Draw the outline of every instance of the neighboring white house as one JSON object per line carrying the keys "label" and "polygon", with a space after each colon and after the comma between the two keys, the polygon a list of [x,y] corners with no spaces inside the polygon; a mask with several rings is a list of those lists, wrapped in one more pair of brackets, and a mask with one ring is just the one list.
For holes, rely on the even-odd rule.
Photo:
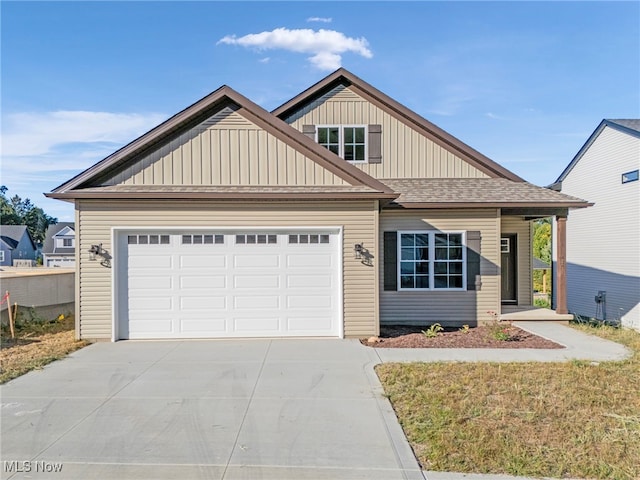
{"label": "neighboring white house", "polygon": [[623,325],[640,330],[640,183],[639,179],[640,159],[640,119],[613,120],[604,119],[551,187],[566,194],[583,198],[595,204],[592,208],[572,211],[567,226],[567,306],[571,313],[614,322],[620,320]]}
{"label": "neighboring white house", "polygon": [[52,267],[75,268],[75,230],[74,223],[70,222],[60,222],[48,227],[43,248],[43,266],[48,267]]}

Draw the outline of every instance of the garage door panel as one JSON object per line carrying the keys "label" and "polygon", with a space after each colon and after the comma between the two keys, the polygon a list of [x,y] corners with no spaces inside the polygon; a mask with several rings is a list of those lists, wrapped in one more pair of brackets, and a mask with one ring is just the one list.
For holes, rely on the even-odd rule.
{"label": "garage door panel", "polygon": [[[254,269],[269,268],[275,268],[280,266],[280,257],[276,254],[267,254],[262,255],[248,254],[237,254],[233,256],[234,260],[233,266],[240,269],[244,268]],[[242,248],[251,248],[251,246],[245,246]]]}
{"label": "garage door panel", "polygon": [[307,332],[308,335],[311,332],[321,332],[329,330],[331,328],[333,320],[331,316],[319,317],[306,316],[302,317],[291,317],[287,318],[287,326],[290,331]]}
{"label": "garage door panel", "polygon": [[233,307],[238,310],[251,310],[274,309],[279,308],[280,300],[278,295],[246,295],[248,296],[235,295]]}
{"label": "garage door panel", "polygon": [[226,255],[218,255],[192,254],[190,255],[180,255],[180,266],[183,268],[222,268],[226,267]]}
{"label": "garage door panel", "polygon": [[184,296],[180,298],[180,308],[187,311],[192,310],[212,309],[217,310],[226,309],[226,297],[222,296]]}
{"label": "garage door panel", "polygon": [[168,297],[150,296],[141,296],[137,297],[135,296],[129,298],[129,308],[130,312],[138,310],[143,311],[164,311],[172,309],[172,298]]}
{"label": "garage door panel", "polygon": [[300,268],[319,267],[325,267],[330,268],[333,266],[332,257],[330,254],[291,254],[287,256],[287,266],[290,267]]}
{"label": "garage door panel", "polygon": [[233,318],[233,330],[237,332],[255,332],[275,334],[280,331],[280,317],[252,317],[248,318]]}
{"label": "garage door panel", "polygon": [[[192,338],[316,336],[338,336],[340,332],[340,243],[334,234],[281,233],[276,235],[257,233],[221,234],[217,232],[189,232],[169,233],[157,232],[171,239],[166,244],[126,244],[128,236],[124,237],[126,255],[119,265],[125,276],[120,305],[124,305],[119,315],[123,323],[120,331],[129,338]],[[138,240],[154,234],[136,234]]]}
{"label": "garage door panel", "polygon": [[143,276],[136,276],[130,277],[129,282],[129,286],[135,293],[139,290],[151,289],[155,290],[160,289],[172,289],[172,277],[168,276],[151,276],[145,275]]}
{"label": "garage door panel", "polygon": [[171,319],[164,319],[155,318],[147,320],[140,320],[130,325],[130,334],[135,336],[136,334],[145,335],[146,338],[154,338],[153,336],[149,337],[148,334],[157,335],[169,334],[173,333],[173,323]]}
{"label": "garage door panel", "polygon": [[332,278],[330,274],[323,275],[287,275],[287,288],[317,288],[332,287]]}
{"label": "garage door panel", "polygon": [[233,284],[234,288],[244,289],[247,288],[253,289],[260,288],[274,288],[276,289],[280,287],[280,277],[277,275],[263,275],[258,276],[254,275],[234,275]]}
{"label": "garage door panel", "polygon": [[293,309],[327,308],[331,308],[332,304],[332,300],[331,296],[303,295],[289,295],[287,298],[287,307]]}
{"label": "garage door panel", "polygon": [[180,319],[180,331],[185,333],[198,334],[218,334],[226,332],[226,320],[223,316],[222,318],[208,318],[202,319],[184,318]]}
{"label": "garage door panel", "polygon": [[132,269],[144,268],[149,269],[155,269],[172,268],[172,257],[165,255],[151,254],[141,255],[140,254],[129,257],[129,268]]}
{"label": "garage door panel", "polygon": [[214,289],[224,289],[226,286],[226,276],[222,275],[213,276],[209,275],[180,275],[180,289],[197,289],[201,288]]}

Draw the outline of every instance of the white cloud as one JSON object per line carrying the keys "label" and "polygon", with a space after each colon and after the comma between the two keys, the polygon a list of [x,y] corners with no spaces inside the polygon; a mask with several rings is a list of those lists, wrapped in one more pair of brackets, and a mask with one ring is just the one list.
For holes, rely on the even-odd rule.
{"label": "white cloud", "polygon": [[270,59],[270,57],[265,57],[261,59],[258,61],[261,63],[269,63]]}
{"label": "white cloud", "polygon": [[34,113],[28,112],[8,114],[3,126],[2,143],[2,157],[17,157],[45,155],[64,145],[75,144],[102,144],[106,143],[123,144],[134,139],[164,120],[166,116],[156,113],[146,114],[77,111],[54,111],[56,112]]}
{"label": "white cloud", "polygon": [[332,18],[330,17],[309,17],[308,19],[307,17],[307,22],[315,22],[330,23],[332,22]]}
{"label": "white cloud", "polygon": [[238,45],[249,48],[255,48],[259,50],[280,49],[293,52],[313,54],[308,59],[316,67],[322,70],[333,70],[341,67],[342,53],[351,52],[366,58],[373,58],[368,42],[364,37],[358,38],[347,37],[343,33],[331,30],[320,29],[316,31],[309,29],[296,29],[278,28],[271,31],[267,31],[255,34],[250,34],[240,37],[233,35],[228,35],[219,40],[218,44]]}

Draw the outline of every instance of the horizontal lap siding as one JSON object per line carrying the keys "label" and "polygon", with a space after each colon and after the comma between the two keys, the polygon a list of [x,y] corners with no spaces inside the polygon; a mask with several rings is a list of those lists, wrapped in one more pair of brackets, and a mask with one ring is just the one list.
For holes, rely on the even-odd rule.
{"label": "horizontal lap siding", "polygon": [[640,329],[640,180],[622,184],[622,174],[640,169],[640,139],[606,126],[562,182],[561,192],[594,202],[594,207],[570,211],[567,222],[567,299],[570,312],[592,317],[596,314],[595,295],[600,291],[606,291],[607,320],[621,318],[625,325]]}
{"label": "horizontal lap siding", "polygon": [[501,232],[504,234],[517,234],[517,300],[519,305],[532,305],[533,300],[532,269],[532,222],[526,221],[520,217],[515,217],[510,216],[501,218]]}
{"label": "horizontal lap siding", "polygon": [[[81,201],[78,222],[79,247],[80,251],[79,272],[80,301],[79,305],[80,333],[82,338],[111,338],[112,323],[111,269],[100,266],[100,261],[90,261],[88,251],[92,244],[101,244],[107,251],[112,252],[111,235],[112,227],[224,227],[275,227],[324,226],[343,227],[343,272],[345,336],[363,336],[377,334],[377,272],[375,268],[363,264],[354,258],[354,243],[363,243],[373,256],[375,262],[377,258],[376,234],[377,214],[377,202],[369,201],[355,202],[267,202],[263,203],[177,202],[128,201],[116,202]],[[117,259],[112,259],[113,266],[117,267]]]}
{"label": "horizontal lap siding", "polygon": [[100,182],[104,185],[262,185],[344,185],[344,181],[261,128],[247,120],[235,111],[215,116],[140,159],[123,171]]}
{"label": "horizontal lap siding", "polygon": [[380,216],[380,251],[383,255],[383,232],[406,230],[481,231],[481,259],[480,268],[482,285],[479,291],[442,292],[432,291],[411,292],[407,291],[385,291],[383,283],[383,258],[378,263],[380,270],[380,324],[416,324],[423,325],[436,322],[445,325],[472,324],[478,320],[485,321],[492,319],[488,311],[500,312],[500,275],[499,270],[500,260],[498,251],[499,225],[498,213],[495,209],[454,211],[429,210],[383,211]]}
{"label": "horizontal lap siding", "polygon": [[300,132],[304,125],[357,125],[380,124],[382,128],[382,164],[355,163],[357,167],[376,178],[483,178],[487,175],[395,118],[380,108],[368,102],[347,87],[338,86],[285,120]]}

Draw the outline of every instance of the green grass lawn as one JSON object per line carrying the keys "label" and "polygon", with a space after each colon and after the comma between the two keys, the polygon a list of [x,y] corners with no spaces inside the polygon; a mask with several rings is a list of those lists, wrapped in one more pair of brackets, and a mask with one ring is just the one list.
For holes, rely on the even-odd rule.
{"label": "green grass lawn", "polygon": [[385,364],[377,367],[377,372],[402,426],[424,470],[478,473],[503,473],[512,475],[610,479],[640,479],[640,333],[607,327],[574,326],[576,328],[624,344],[634,351],[633,357],[625,361],[593,363],[577,361],[566,363],[443,363]]}

